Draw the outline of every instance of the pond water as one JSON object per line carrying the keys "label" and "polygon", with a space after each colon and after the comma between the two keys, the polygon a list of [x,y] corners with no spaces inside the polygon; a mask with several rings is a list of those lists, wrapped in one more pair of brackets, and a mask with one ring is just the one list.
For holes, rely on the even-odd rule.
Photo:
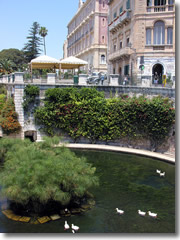
{"label": "pond water", "polygon": [[[96,168],[96,173],[99,177],[100,183],[99,187],[93,188],[89,191],[95,196],[96,204],[92,209],[85,213],[74,216],[61,218],[59,220],[37,225],[25,223],[16,222],[9,219],[0,212],[0,233],[72,233],[71,230],[64,231],[64,223],[65,219],[70,225],[72,223],[80,227],[79,233],[175,233],[175,165],[152,159],[133,155],[109,152],[104,152],[80,150],[72,150],[79,156],[85,156],[89,162],[93,164]],[[143,217],[137,214],[138,208],[142,211],[149,211],[157,213],[158,215],[157,219],[152,218],[147,215]],[[165,177],[160,177],[156,172],[156,168],[166,172]],[[115,208],[118,208],[125,211],[124,215],[117,215]],[[2,200],[0,204],[3,204]]]}

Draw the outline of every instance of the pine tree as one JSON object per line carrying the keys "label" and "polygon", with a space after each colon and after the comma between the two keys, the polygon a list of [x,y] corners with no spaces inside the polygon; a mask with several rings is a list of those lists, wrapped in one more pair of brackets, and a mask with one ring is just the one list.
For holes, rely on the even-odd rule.
{"label": "pine tree", "polygon": [[24,53],[25,53],[25,57],[29,63],[32,59],[33,59],[37,57],[40,53],[41,51],[40,47],[42,44],[40,36],[39,38],[39,33],[40,25],[36,22],[34,22],[30,30],[29,31],[29,36],[27,37],[28,41],[25,45],[23,49]]}

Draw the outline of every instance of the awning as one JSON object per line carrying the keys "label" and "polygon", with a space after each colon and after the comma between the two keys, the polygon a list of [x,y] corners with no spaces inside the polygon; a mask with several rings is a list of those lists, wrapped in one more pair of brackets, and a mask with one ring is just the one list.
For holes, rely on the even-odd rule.
{"label": "awning", "polygon": [[61,69],[74,69],[78,68],[82,66],[84,66],[88,64],[89,63],[81,59],[77,58],[73,56],[70,56],[70,57],[63,59],[60,61],[61,65]]}
{"label": "awning", "polygon": [[41,56],[36,58],[32,60],[31,59],[30,66],[31,64],[31,69],[59,69],[60,67],[60,61],[54,58],[44,55],[45,56]]}

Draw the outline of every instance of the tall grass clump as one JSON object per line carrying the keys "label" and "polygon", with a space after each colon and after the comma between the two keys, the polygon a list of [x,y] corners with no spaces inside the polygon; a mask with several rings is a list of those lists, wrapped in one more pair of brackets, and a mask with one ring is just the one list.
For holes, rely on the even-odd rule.
{"label": "tall grass clump", "polygon": [[0,183],[2,186],[2,193],[11,201],[17,204],[21,204],[22,206],[26,206],[35,212],[50,202],[55,202],[59,204],[59,206],[66,206],[79,198],[82,198],[90,187],[98,184],[98,179],[94,174],[96,169],[89,164],[85,158],[79,158],[66,147],[53,147],[59,143],[59,138],[53,137],[55,138],[47,138],[42,142],[36,143],[32,143],[28,140],[22,141],[2,139],[0,149],[1,155],[5,158],[0,178]]}

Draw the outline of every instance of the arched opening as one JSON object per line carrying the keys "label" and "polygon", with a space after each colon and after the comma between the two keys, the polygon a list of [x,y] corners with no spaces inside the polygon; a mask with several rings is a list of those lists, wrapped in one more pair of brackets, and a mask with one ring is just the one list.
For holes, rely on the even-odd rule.
{"label": "arched opening", "polygon": [[30,139],[30,141],[35,142],[37,139],[37,132],[35,131],[27,131],[25,132],[24,133],[24,137]]}
{"label": "arched opening", "polygon": [[[162,76],[164,73],[164,67],[160,64],[159,63],[154,65],[152,70],[153,78],[153,84],[162,84]],[[157,83],[156,81],[157,79]]]}
{"label": "arched opening", "polygon": [[101,55],[101,64],[106,64],[106,56],[105,55]]}
{"label": "arched opening", "polygon": [[154,44],[159,45],[161,45],[165,43],[165,25],[163,21],[157,21],[154,25]]}

